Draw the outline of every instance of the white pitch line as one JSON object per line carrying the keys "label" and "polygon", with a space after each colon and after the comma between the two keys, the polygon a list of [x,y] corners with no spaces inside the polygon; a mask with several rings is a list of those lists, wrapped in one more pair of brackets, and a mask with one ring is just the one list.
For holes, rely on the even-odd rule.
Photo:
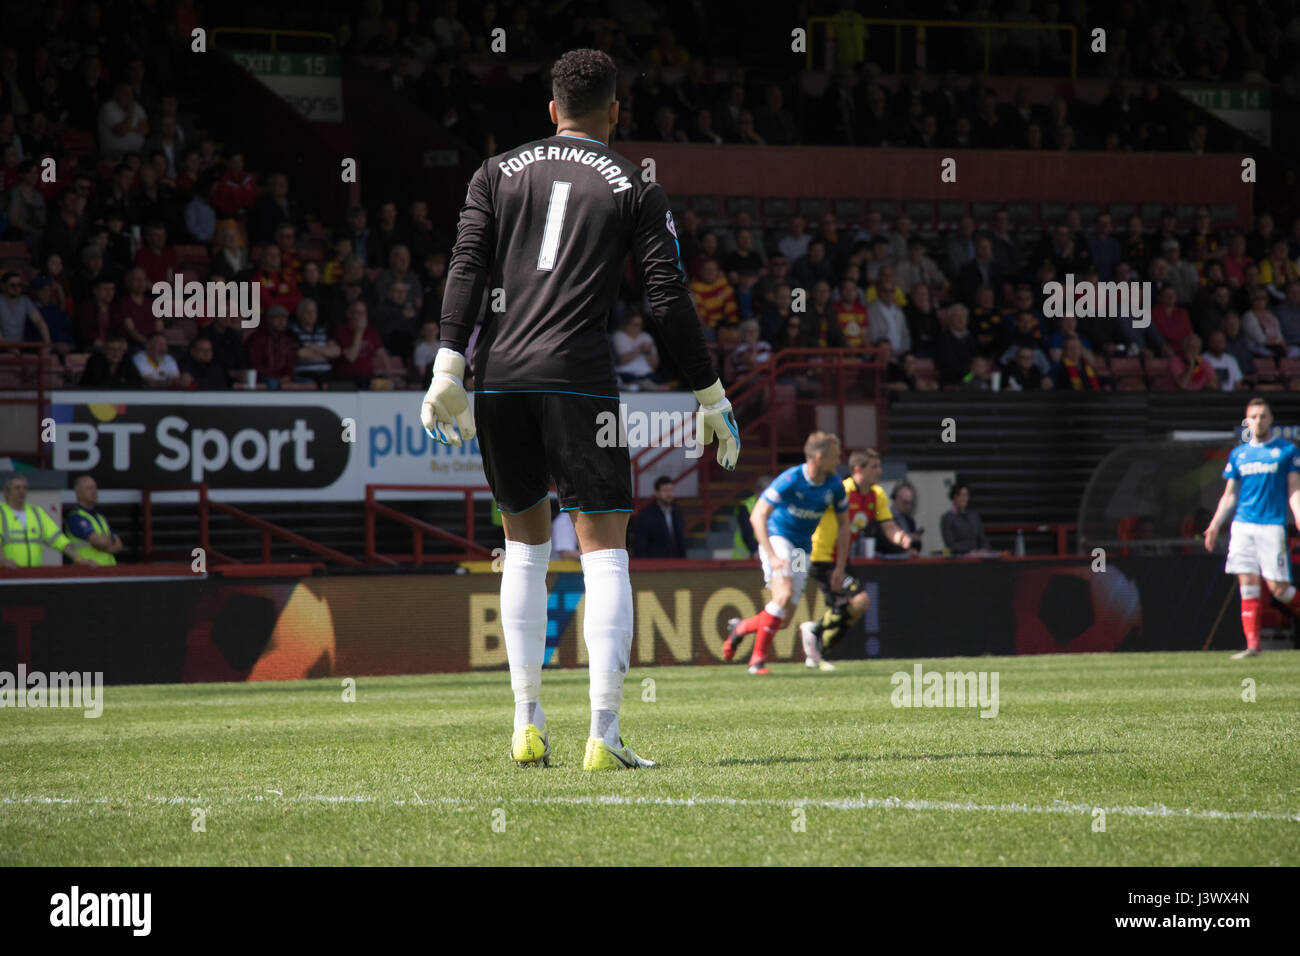
{"label": "white pitch line", "polygon": [[1204,810],[1168,807],[1163,805],[1106,807],[1058,802],[1044,806],[1021,804],[985,804],[869,797],[861,794],[856,798],[747,799],[721,796],[669,797],[608,795],[582,796],[475,798],[449,797],[383,800],[365,795],[305,795],[268,797],[260,794],[210,800],[189,796],[130,798],[69,798],[32,795],[0,798],[0,804],[95,805],[127,805],[140,802],[161,805],[190,804],[211,804],[230,805],[251,802],[353,804],[385,804],[399,806],[421,806],[438,805],[462,807],[499,806],[503,804],[539,806],[590,805],[596,806],[735,807],[806,807],[834,810],[908,810],[916,812],[966,812],[1081,815],[1091,816],[1098,808],[1108,815],[1142,817],[1211,820],[1259,820],[1300,822],[1300,812],[1238,811]]}

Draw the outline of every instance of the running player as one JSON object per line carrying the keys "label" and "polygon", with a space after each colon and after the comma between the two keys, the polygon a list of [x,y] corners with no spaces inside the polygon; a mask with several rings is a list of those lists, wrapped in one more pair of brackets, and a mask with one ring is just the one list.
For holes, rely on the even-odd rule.
{"label": "running player", "polygon": [[[813,534],[810,573],[821,587],[828,607],[820,620],[802,622],[800,631],[807,667],[833,671],[834,665],[822,658],[822,651],[831,646],[859,620],[869,606],[869,596],[856,579],[846,574],[839,590],[830,587],[830,575],[835,565],[837,538],[836,519],[832,510],[828,508]],[[882,469],[881,457],[874,448],[854,452],[849,456],[850,474],[843,482],[849,503],[848,508],[851,542],[865,532],[872,533],[878,525],[887,539],[905,549],[912,545],[911,537],[895,524],[886,493],[878,483]]]}
{"label": "running player", "polygon": [[784,471],[762,494],[751,513],[751,522],[758,545],[766,584],[771,589],[770,601],[761,612],[745,620],[732,619],[723,649],[724,660],[731,661],[747,633],[758,633],[748,669],[751,675],[769,675],[766,660],[775,634],[789,617],[804,592],[812,533],[829,507],[835,512],[839,522],[835,563],[829,574],[832,588],[838,591],[845,573],[849,543],[848,494],[835,473],[843,455],[838,436],[816,431],[805,442],[805,463]]}
{"label": "running player", "polygon": [[[584,636],[590,659],[591,728],[582,765],[589,770],[650,767],[621,739],[618,720],[633,631],[633,605],[625,541],[633,500],[627,443],[601,440],[602,412],[619,421],[619,394],[605,330],[630,251],[639,267],[652,319],[702,407],[697,415],[697,440],[706,444],[718,435],[718,463],[734,469],[740,445],[735,419],[711,361],[685,279],[668,199],[660,186],[641,177],[639,167],[607,147],[619,115],[614,61],[601,51],[585,49],[568,52],[553,64],[550,115],[556,134],[488,159],[471,178],[448,271],[434,378],[422,405],[422,422],[436,439],[454,445],[475,437],[477,417],[484,471],[503,518],[506,552],[500,592],[500,611],[516,706],[511,756],[519,766],[548,766],[551,745],[539,697],[547,618],[546,577],[551,548],[548,485],[554,479],[563,511],[574,512],[586,590]],[[492,292],[474,353],[475,392],[473,413],[463,386],[466,347],[488,289]]]}
{"label": "running player", "polygon": [[1228,481],[1214,516],[1204,535],[1206,551],[1213,551],[1221,526],[1236,507],[1231,526],[1225,573],[1238,575],[1241,599],[1241,615],[1247,648],[1233,655],[1233,660],[1260,655],[1261,575],[1267,583],[1272,596],[1294,614],[1300,615],[1300,594],[1290,581],[1286,523],[1287,507],[1300,527],[1300,452],[1294,444],[1280,437],[1269,438],[1274,417],[1266,400],[1254,397],[1248,404],[1244,424],[1251,439],[1231,450],[1223,476]]}

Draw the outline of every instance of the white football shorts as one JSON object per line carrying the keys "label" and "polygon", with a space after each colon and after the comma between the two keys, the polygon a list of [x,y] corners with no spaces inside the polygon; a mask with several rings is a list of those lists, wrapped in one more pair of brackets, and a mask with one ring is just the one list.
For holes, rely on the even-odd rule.
{"label": "white football shorts", "polygon": [[[786,561],[792,581],[792,591],[791,602],[797,604],[804,592],[810,560],[810,555],[806,552],[796,555],[796,549],[790,540],[777,536],[770,536],[772,549],[778,557]],[[766,553],[760,549],[760,553],[765,583],[770,587],[772,574],[772,570]]]}
{"label": "white football shorts", "polygon": [[1233,521],[1230,527],[1229,547],[1224,572],[1231,574],[1259,574],[1266,579],[1276,581],[1291,581],[1286,529],[1284,525],[1270,525]]}

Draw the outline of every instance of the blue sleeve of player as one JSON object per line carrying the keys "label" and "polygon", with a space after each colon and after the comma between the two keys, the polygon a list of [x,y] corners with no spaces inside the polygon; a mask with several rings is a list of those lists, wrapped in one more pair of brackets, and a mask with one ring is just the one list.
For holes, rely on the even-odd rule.
{"label": "blue sleeve of player", "polygon": [[791,469],[776,478],[763,493],[762,497],[776,508],[786,501],[797,479],[797,473],[796,469]]}
{"label": "blue sleeve of player", "polygon": [[1287,458],[1288,462],[1285,473],[1300,472],[1300,451],[1293,443],[1288,446]]}
{"label": "blue sleeve of player", "polygon": [[1222,477],[1226,480],[1231,480],[1233,479],[1240,480],[1241,476],[1237,466],[1237,455],[1238,449],[1234,449],[1230,452]]}
{"label": "blue sleeve of player", "polygon": [[839,481],[836,486],[835,493],[835,511],[840,514],[847,512],[849,505],[849,496],[847,491],[844,486],[842,481]]}
{"label": "blue sleeve of player", "polygon": [[93,531],[93,526],[86,516],[80,513],[72,513],[67,519],[68,534],[72,537],[77,538],[85,541]]}

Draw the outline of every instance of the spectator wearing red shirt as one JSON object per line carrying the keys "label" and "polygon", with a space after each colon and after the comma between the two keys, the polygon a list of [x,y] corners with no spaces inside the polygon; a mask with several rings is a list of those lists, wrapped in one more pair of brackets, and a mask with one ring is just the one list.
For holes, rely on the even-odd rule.
{"label": "spectator wearing red shirt", "polygon": [[[176,185],[187,192],[193,191],[197,185],[202,174],[198,149],[194,147],[190,147],[184,150],[177,172]],[[217,181],[213,179],[214,189]]]}
{"label": "spectator wearing red shirt", "polygon": [[292,383],[297,362],[297,344],[295,339],[288,334],[288,312],[284,307],[276,305],[267,311],[267,327],[258,330],[251,335],[246,343],[250,366],[257,371],[259,380],[264,381],[269,389],[275,390]]}
{"label": "spectator wearing red shirt", "polygon": [[343,353],[335,360],[335,378],[354,380],[359,387],[368,388],[377,366],[380,373],[387,374],[389,370],[389,357],[384,349],[378,331],[369,323],[367,306],[359,299],[352,302],[347,309],[346,322],[336,330],[334,338]]}
{"label": "spectator wearing red shirt", "polygon": [[153,313],[154,297],[150,291],[144,270],[139,267],[135,267],[127,272],[123,284],[123,294],[113,305],[114,321],[130,341],[142,347],[147,347],[149,337],[157,332],[166,332],[165,321]]}
{"label": "spectator wearing red shirt", "polygon": [[1153,325],[1165,342],[1169,343],[1171,356],[1175,351],[1174,343],[1183,343],[1187,336],[1194,332],[1187,311],[1177,305],[1177,293],[1173,286],[1167,285],[1159,291],[1158,304],[1153,307],[1151,315]]}
{"label": "spectator wearing red shirt", "polygon": [[1190,333],[1181,341],[1181,354],[1172,354],[1169,360],[1169,370],[1181,390],[1218,390],[1220,386],[1217,374],[1212,366],[1201,357],[1202,341],[1195,333]]}
{"label": "spectator wearing red shirt", "polygon": [[286,275],[283,268],[280,246],[270,245],[264,249],[260,265],[254,276],[254,280],[260,283],[261,302],[263,311],[269,313],[270,309],[277,305],[283,307],[289,313],[295,312],[302,296],[296,280]]}
{"label": "spectator wearing red shirt", "polygon": [[1244,235],[1236,233],[1229,240],[1226,253],[1221,260],[1225,279],[1233,289],[1240,288],[1244,281],[1245,269],[1255,261],[1246,253],[1247,243]]}
{"label": "spectator wearing red shirt", "polygon": [[251,208],[258,196],[259,192],[255,177],[245,169],[243,153],[235,153],[229,159],[225,172],[219,177],[212,201],[214,208],[222,218],[233,218],[239,211]]}
{"label": "spectator wearing red shirt", "polygon": [[859,348],[866,347],[868,343],[868,312],[866,306],[860,300],[857,284],[851,280],[841,282],[839,298],[834,307],[834,314],[847,347]]}
{"label": "spectator wearing red shirt", "polygon": [[136,254],[134,265],[143,269],[150,286],[158,282],[171,282],[176,268],[177,258],[175,250],[167,246],[165,225],[154,220],[145,229],[145,241]]}
{"label": "spectator wearing red shirt", "polygon": [[102,348],[105,342],[114,337],[126,338],[120,317],[114,311],[112,306],[117,284],[110,278],[102,278],[93,286],[91,298],[82,302],[77,309],[76,330],[79,348],[86,352]]}

